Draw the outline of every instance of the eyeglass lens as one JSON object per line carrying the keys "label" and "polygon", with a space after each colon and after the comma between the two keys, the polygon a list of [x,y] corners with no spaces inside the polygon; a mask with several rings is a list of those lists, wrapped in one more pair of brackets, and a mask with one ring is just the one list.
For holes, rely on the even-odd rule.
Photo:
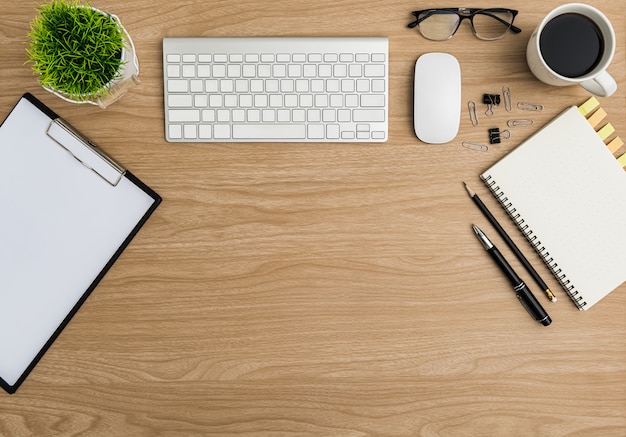
{"label": "eyeglass lens", "polygon": [[[424,11],[417,16],[419,29],[423,36],[432,40],[445,40],[450,38],[458,28],[461,20],[461,18],[456,12],[443,10],[431,10]],[[487,9],[475,13],[472,18],[473,31],[478,38],[488,40],[498,39],[505,35],[511,24],[514,17],[511,12]]]}

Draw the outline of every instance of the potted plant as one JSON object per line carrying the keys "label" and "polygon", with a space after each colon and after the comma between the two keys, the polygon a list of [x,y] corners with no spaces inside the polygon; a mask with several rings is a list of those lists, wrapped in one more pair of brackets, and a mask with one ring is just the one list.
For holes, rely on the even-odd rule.
{"label": "potted plant", "polygon": [[27,50],[28,61],[33,63],[33,71],[39,75],[38,80],[44,88],[69,101],[80,103],[93,103],[104,107],[116,100],[134,83],[138,83],[138,65],[132,41],[117,16],[101,11],[86,4],[80,4],[78,0],[53,0],[38,9],[39,15],[32,20],[29,34],[30,46]]}

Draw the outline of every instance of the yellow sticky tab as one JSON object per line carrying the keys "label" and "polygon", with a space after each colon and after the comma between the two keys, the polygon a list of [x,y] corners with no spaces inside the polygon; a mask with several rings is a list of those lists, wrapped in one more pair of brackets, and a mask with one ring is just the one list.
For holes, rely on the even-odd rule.
{"label": "yellow sticky tab", "polygon": [[607,146],[611,152],[612,153],[614,153],[618,151],[624,144],[624,143],[619,136],[613,139]]}
{"label": "yellow sticky tab", "polygon": [[580,113],[585,117],[590,113],[597,107],[599,106],[599,102],[596,97],[592,97],[588,99],[588,100],[578,107]]}
{"label": "yellow sticky tab", "polygon": [[588,122],[590,123],[593,128],[596,128],[600,123],[607,115],[603,108],[599,108],[595,113],[588,118]]}
{"label": "yellow sticky tab", "polygon": [[607,123],[604,127],[597,132],[600,137],[603,141],[607,139],[609,136],[615,132],[615,130],[611,123]]}
{"label": "yellow sticky tab", "polygon": [[617,159],[617,160],[619,164],[623,167],[626,167],[626,153],[622,155]]}

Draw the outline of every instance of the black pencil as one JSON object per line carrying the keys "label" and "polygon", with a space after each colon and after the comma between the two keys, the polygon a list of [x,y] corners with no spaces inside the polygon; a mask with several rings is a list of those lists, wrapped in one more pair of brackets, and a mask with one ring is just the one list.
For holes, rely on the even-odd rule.
{"label": "black pencil", "polygon": [[518,248],[488,209],[473,190],[472,191],[464,181],[464,185],[468,193],[474,202],[500,235],[526,269],[552,302],[556,302],[557,298],[555,296],[539,275]]}

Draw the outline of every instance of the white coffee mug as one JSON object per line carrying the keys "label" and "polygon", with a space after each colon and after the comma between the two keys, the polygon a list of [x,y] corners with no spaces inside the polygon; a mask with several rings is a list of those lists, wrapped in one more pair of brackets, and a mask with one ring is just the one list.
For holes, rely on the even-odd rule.
{"label": "white coffee mug", "polygon": [[[533,74],[544,83],[557,86],[565,86],[578,84],[591,93],[601,97],[609,96],[616,91],[617,85],[614,79],[606,70],[613,58],[616,44],[615,32],[608,18],[599,10],[589,5],[578,3],[568,3],[560,6],[551,11],[541,22],[531,36],[527,46],[527,62]],[[596,25],[602,40],[601,49],[597,63],[587,72],[575,76],[565,75],[554,70],[547,62],[542,51],[541,39],[548,24],[558,16],[560,20],[564,14],[576,14],[592,21]],[[556,39],[552,42],[565,45],[572,42],[567,38]],[[550,32],[559,32],[552,22]],[[570,59],[576,60],[575,56]]]}

